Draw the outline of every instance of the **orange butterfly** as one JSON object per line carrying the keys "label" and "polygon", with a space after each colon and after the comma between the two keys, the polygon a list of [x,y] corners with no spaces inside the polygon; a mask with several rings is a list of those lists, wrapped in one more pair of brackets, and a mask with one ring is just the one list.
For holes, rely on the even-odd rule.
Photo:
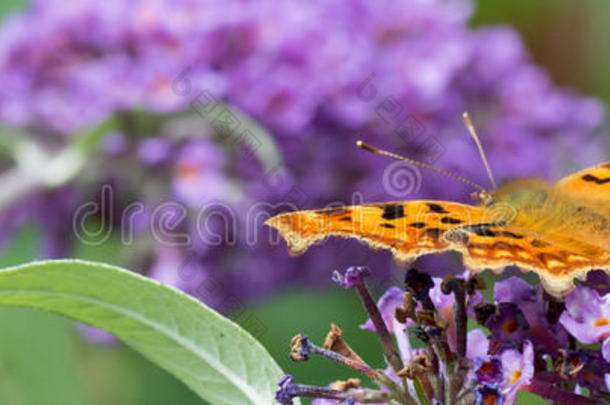
{"label": "orange butterfly", "polygon": [[[285,213],[270,218],[264,223],[277,229],[287,242],[291,255],[301,254],[313,244],[331,236],[355,238],[365,241],[374,249],[389,249],[399,262],[410,263],[421,255],[455,250],[463,255],[464,265],[474,273],[489,269],[499,274],[506,266],[516,265],[524,271],[533,271],[539,276],[546,291],[556,297],[562,297],[574,288],[574,277],[583,279],[589,270],[600,269],[610,272],[610,162],[575,173],[552,185],[536,178],[512,181],[490,192],[475,184],[458,176],[452,176],[482,189],[478,195],[479,205],[468,205],[454,202],[425,200],[381,203]],[[423,163],[404,158],[359,142],[358,146],[373,152],[390,156],[442,172]],[[471,122],[465,113],[464,118],[466,125],[476,142],[491,179],[495,183]]]}

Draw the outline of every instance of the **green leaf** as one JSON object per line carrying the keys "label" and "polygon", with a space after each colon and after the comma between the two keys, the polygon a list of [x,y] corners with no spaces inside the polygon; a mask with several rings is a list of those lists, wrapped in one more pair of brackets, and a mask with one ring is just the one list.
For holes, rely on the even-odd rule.
{"label": "green leaf", "polygon": [[42,404],[49,405],[85,405],[90,403],[88,393],[85,388],[83,376],[79,372],[79,357],[74,343],[80,338],[74,330],[72,323],[59,317],[37,311],[22,308],[0,307],[0,325],[4,325],[0,334],[0,403],[15,405]]}
{"label": "green leaf", "polygon": [[27,7],[28,3],[26,0],[14,0],[12,1],[4,2],[0,2],[0,23],[6,17],[16,12]]}
{"label": "green leaf", "polygon": [[524,391],[517,391],[517,399],[516,403],[523,405],[542,405],[549,404],[544,399],[535,394]]}
{"label": "green leaf", "polygon": [[52,311],[111,332],[137,351],[178,378],[202,398],[216,404],[272,404],[277,381],[283,373],[261,344],[238,326],[189,296],[159,283],[123,269],[99,263],[74,260],[57,260],[32,263],[0,271],[0,305],[22,306]]}

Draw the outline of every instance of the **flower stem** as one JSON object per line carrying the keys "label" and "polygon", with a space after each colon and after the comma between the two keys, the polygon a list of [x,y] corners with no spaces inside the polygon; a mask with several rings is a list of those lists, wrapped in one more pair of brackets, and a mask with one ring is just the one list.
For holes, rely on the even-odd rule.
{"label": "flower stem", "polygon": [[401,370],[404,366],[395,343],[390,334],[383,318],[376,303],[372,297],[364,281],[360,281],[355,284],[355,286],[361,298],[363,305],[368,313],[377,333],[386,358],[386,359],[395,372]]}
{"label": "flower stem", "polygon": [[416,379],[413,379],[413,384],[420,404],[425,405],[429,404],[428,399],[425,394],[422,384],[418,378],[414,378]]}
{"label": "flower stem", "polygon": [[363,388],[353,388],[346,391],[340,391],[322,387],[298,384],[293,384],[288,388],[290,397],[294,398],[296,397],[341,400],[352,400],[361,403],[385,403],[389,398],[388,394],[382,391],[374,390]]}
{"label": "flower stem", "polygon": [[455,301],[454,309],[456,326],[456,335],[457,353],[461,359],[466,356],[467,346],[467,318],[465,298],[465,290],[459,288],[454,289]]}
{"label": "flower stem", "polygon": [[417,402],[409,393],[408,387],[404,383],[402,386],[393,379],[388,376],[382,371],[378,371],[374,379],[375,383],[379,386],[385,388],[391,393],[392,397],[397,403],[405,405],[417,405]]}
{"label": "flower stem", "polygon": [[371,378],[375,377],[377,371],[373,369],[361,360],[346,357],[339,353],[318,346],[310,342],[306,335],[298,334],[291,341],[291,359],[294,361],[304,361],[308,360],[310,354],[315,354],[337,362],[351,369],[364,373]]}

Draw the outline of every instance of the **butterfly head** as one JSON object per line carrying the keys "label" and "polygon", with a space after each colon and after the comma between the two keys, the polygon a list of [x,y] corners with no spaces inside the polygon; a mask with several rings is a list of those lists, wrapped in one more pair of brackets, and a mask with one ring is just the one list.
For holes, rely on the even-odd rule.
{"label": "butterfly head", "polygon": [[494,197],[492,193],[486,190],[480,190],[472,193],[471,194],[472,199],[479,205],[484,206],[488,206],[494,203]]}

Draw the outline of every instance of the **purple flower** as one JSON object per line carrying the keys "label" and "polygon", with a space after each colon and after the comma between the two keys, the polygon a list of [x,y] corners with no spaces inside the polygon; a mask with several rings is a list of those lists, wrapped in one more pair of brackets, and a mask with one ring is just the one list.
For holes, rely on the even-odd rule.
{"label": "purple flower", "polygon": [[495,313],[490,316],[485,322],[485,326],[490,330],[492,338],[497,341],[510,346],[517,344],[523,340],[527,335],[529,325],[522,312],[516,304],[512,303],[500,303],[497,307]]}
{"label": "purple flower", "polygon": [[168,139],[157,137],[153,137],[143,140],[138,146],[137,154],[141,161],[148,165],[153,166],[160,164],[167,160],[170,156],[171,150],[171,145]]}
{"label": "purple flower", "polygon": [[[536,298],[543,299],[528,286],[515,278],[496,286],[496,298],[502,301],[497,304],[480,303],[473,312],[479,322],[484,322],[491,332],[488,339],[482,330],[474,330],[466,335],[467,321],[456,322],[459,339],[467,337],[468,349],[465,353],[463,340],[457,349],[450,348],[446,320],[442,319],[439,305],[448,305],[446,297],[423,293],[435,280],[412,268],[408,273],[407,288],[413,292],[404,293],[395,286],[389,290],[374,304],[362,272],[364,268],[352,267],[343,276],[336,271],[334,279],[341,285],[355,287],[370,317],[361,327],[377,332],[388,366],[385,370],[372,370],[344,339],[343,332],[333,325],[322,348],[310,342],[305,335],[299,334],[291,340],[291,359],[302,362],[314,356],[321,356],[339,363],[368,377],[379,389],[361,388],[359,379],[352,381],[340,381],[327,387],[284,384],[278,394],[288,395],[290,400],[296,397],[314,397],[319,404],[331,404],[339,401],[384,402],[389,395],[399,398],[407,398],[409,403],[418,403],[422,393],[428,397],[426,402],[435,403],[440,399],[474,398],[476,404],[512,404],[516,402],[518,390],[526,390],[551,401],[565,396],[568,401],[586,401],[579,387],[589,388],[591,401],[600,398],[610,377],[610,364],[602,358],[607,355],[610,339],[603,343],[602,350],[579,347],[572,341],[549,354],[527,339],[528,323],[515,301],[532,306]],[[481,286],[477,279],[464,280],[454,277],[446,277],[440,291],[450,291],[455,295],[454,306],[460,303],[466,292],[471,295],[473,286]],[[402,326],[407,318],[410,322],[409,332],[425,343],[424,348],[412,349]],[[436,389],[432,383],[435,379],[442,379],[446,382]],[[456,313],[459,318],[464,318],[464,304]],[[419,291],[419,303],[412,295]],[[541,361],[552,360],[546,368]],[[389,336],[389,332],[395,333],[396,342]],[[570,382],[566,389],[562,382]]]}
{"label": "purple flower", "polygon": [[[358,267],[354,266],[348,268],[343,275],[337,271],[333,272],[332,278],[334,282],[343,287],[348,289],[353,288],[357,285],[363,282],[364,278],[368,276],[370,272],[366,267]],[[390,306],[392,297],[386,297],[386,311]],[[395,295],[395,292],[391,293]]]}
{"label": "purple flower", "polygon": [[147,275],[166,285],[181,289],[187,289],[190,285],[195,284],[193,278],[200,282],[204,275],[197,269],[195,264],[189,261],[185,262],[179,249],[168,246],[164,246],[156,250],[157,256],[150,267]]}
{"label": "purple flower", "polygon": [[567,342],[567,336],[564,329],[558,324],[551,324],[547,318],[546,310],[547,304],[544,300],[541,289],[536,289],[520,277],[511,277],[495,284],[494,289],[494,296],[497,303],[506,302],[516,304],[529,325],[528,333],[528,338],[541,348],[550,351],[556,350]]}
{"label": "purple flower", "polygon": [[610,276],[600,269],[596,271],[591,271],[587,274],[587,278],[582,282],[586,286],[596,290],[602,295],[610,294]]}
{"label": "purple flower", "polygon": [[505,402],[510,405],[516,401],[516,394],[520,386],[529,384],[534,375],[534,350],[531,342],[526,341],[523,346],[522,352],[515,349],[511,349],[503,351],[500,356],[503,372],[503,379],[501,386],[505,389],[506,395]]}
{"label": "purple flower", "polygon": [[126,152],[129,144],[128,140],[124,134],[120,132],[113,132],[106,135],[102,143],[102,150],[107,154],[111,156],[117,156]]}
{"label": "purple flower", "polygon": [[582,343],[589,344],[600,341],[610,336],[610,295],[601,296],[597,291],[587,287],[578,287],[570,294],[565,299],[566,305],[566,309],[560,317],[560,322],[568,331],[571,334]]}
{"label": "purple flower", "polygon": [[[483,331],[479,329],[475,329],[467,333],[467,347],[466,358],[470,359],[475,365],[482,360],[479,359],[489,358],[488,354],[489,350],[489,341],[487,337]],[[468,370],[467,381],[474,381],[476,377],[472,368]]]}
{"label": "purple flower", "polygon": [[481,384],[499,384],[502,380],[503,374],[502,361],[496,356],[485,356],[483,357],[479,357],[474,360],[474,371],[477,382]]}
{"label": "purple flower", "polygon": [[474,389],[475,395],[475,405],[503,405],[505,398],[500,389],[496,384],[490,384],[484,383],[479,385]]}
{"label": "purple flower", "polygon": [[[429,290],[430,298],[435,307],[439,312],[443,319],[448,322],[448,327],[447,331],[448,337],[448,342],[451,348],[455,350],[456,342],[456,326],[454,316],[454,312],[455,298],[454,294],[444,294],[441,288],[444,279],[433,277],[434,287]],[[469,300],[467,310],[469,316],[474,317],[474,310],[475,305],[483,301],[483,298],[477,290]],[[471,274],[467,271],[466,271],[457,277],[466,280]]]}
{"label": "purple flower", "polygon": [[489,345],[489,341],[487,337],[484,332],[479,329],[474,329],[468,333],[467,340],[468,344],[466,357],[470,359],[474,359],[478,357],[482,357],[488,355]]}
{"label": "purple flower", "polygon": [[595,390],[603,390],[605,383],[603,375],[610,372],[610,364],[604,360],[599,350],[583,349],[565,349],[560,352],[560,361],[557,369],[561,378],[575,381],[578,385]]}
{"label": "purple flower", "polygon": [[294,377],[290,375],[286,375],[277,383],[280,388],[276,393],[275,399],[279,403],[283,405],[293,405],[292,398],[294,397],[293,392],[293,387]]}
{"label": "purple flower", "polygon": [[536,293],[532,285],[523,280],[522,278],[513,276],[505,280],[497,282],[494,286],[494,297],[496,302],[507,302],[524,303],[536,301]]}
{"label": "purple flower", "polygon": [[208,141],[192,141],[183,147],[176,158],[173,189],[177,198],[191,206],[199,208],[210,202],[230,199],[230,185],[226,176],[221,172],[225,162],[225,156],[223,150]]}

